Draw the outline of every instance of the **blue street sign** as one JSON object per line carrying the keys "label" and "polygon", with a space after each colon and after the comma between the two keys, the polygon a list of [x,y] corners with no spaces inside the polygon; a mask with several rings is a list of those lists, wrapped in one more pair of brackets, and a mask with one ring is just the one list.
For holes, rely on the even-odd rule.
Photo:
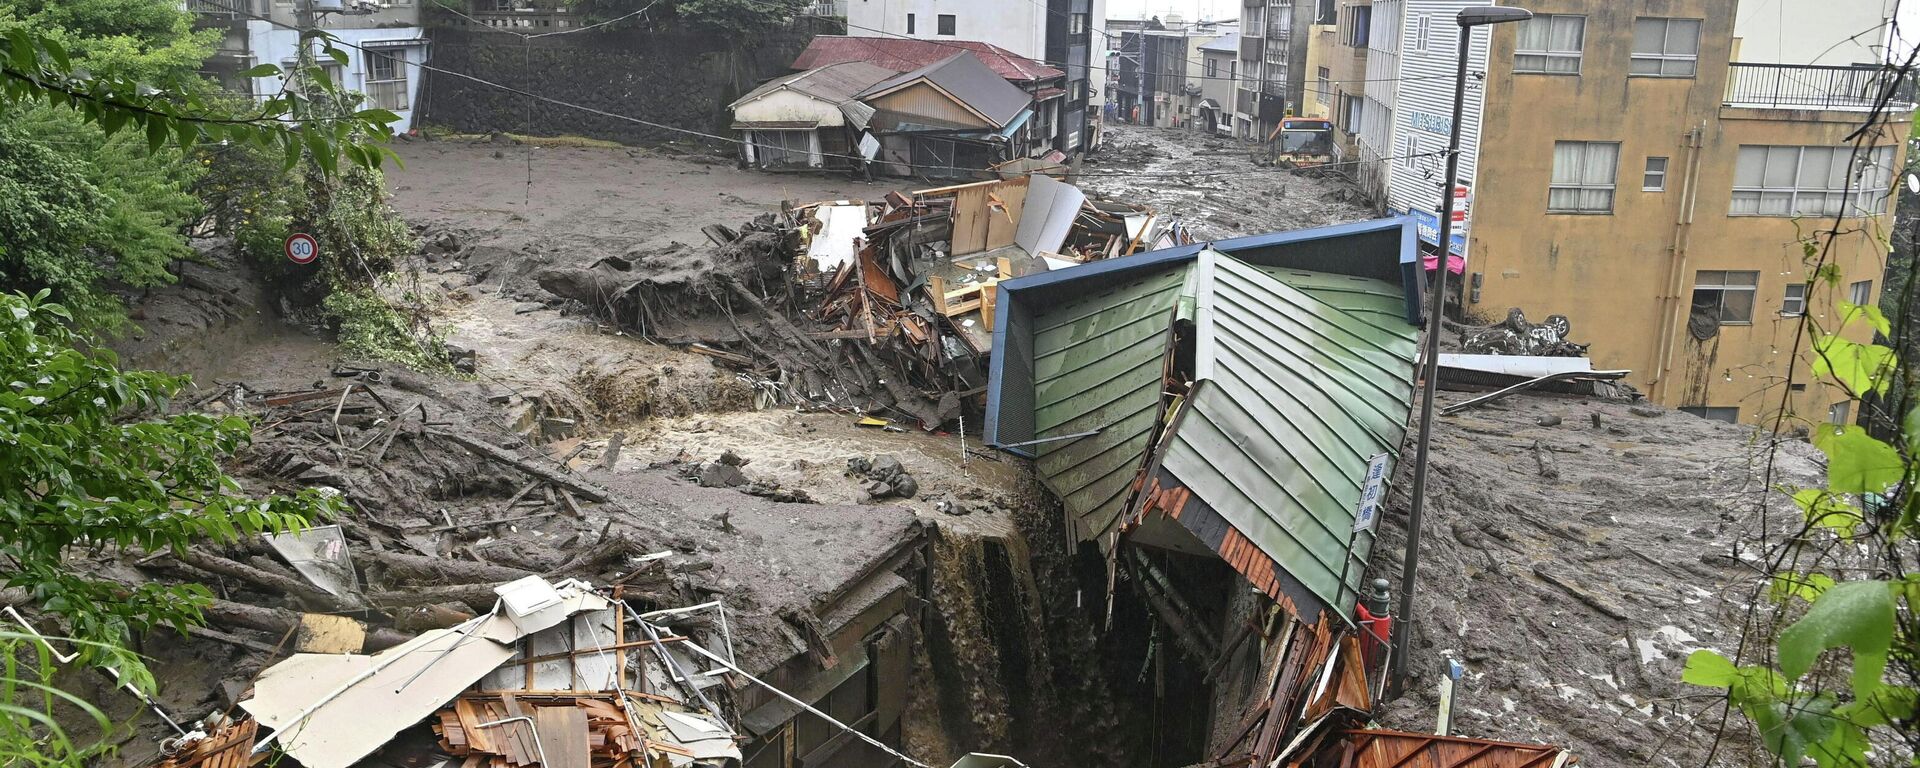
{"label": "blue street sign", "polygon": [[[1439,215],[1435,212],[1415,209],[1408,211],[1408,215],[1415,219],[1417,234],[1421,241],[1430,245],[1438,245],[1440,224]],[[1465,258],[1466,242],[1466,235],[1456,226],[1455,231],[1451,233],[1452,244],[1451,251],[1453,255]]]}

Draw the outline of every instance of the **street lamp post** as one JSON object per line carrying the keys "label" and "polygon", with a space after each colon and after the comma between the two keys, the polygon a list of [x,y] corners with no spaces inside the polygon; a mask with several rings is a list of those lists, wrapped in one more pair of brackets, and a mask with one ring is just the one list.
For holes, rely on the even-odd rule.
{"label": "street lamp post", "polygon": [[1422,375],[1421,412],[1399,603],[1391,656],[1391,677],[1396,695],[1404,688],[1413,602],[1415,594],[1420,538],[1437,384],[1441,331],[1453,226],[1454,190],[1457,179],[1470,39],[1474,27],[1523,21],[1532,17],[1532,12],[1518,7],[1484,6],[1462,9],[1455,19],[1460,29],[1454,95],[1446,161],[1438,237],[1439,259],[1427,301],[1428,314]]}

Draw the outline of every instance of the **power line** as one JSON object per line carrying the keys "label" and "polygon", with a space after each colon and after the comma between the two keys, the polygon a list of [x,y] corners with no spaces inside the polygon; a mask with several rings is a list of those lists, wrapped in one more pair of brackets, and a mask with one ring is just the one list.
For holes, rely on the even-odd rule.
{"label": "power line", "polygon": [[[947,41],[926,39],[845,22],[847,28],[876,33],[894,39],[912,40],[977,54],[973,49]],[[1453,80],[1453,75],[1424,76],[1353,80],[1330,80],[1326,82],[1344,84],[1382,82],[1404,82],[1434,80]],[[1061,61],[1021,56],[1020,58],[1051,66],[1079,67],[1092,71],[1105,71],[1120,72],[1120,68],[1083,64],[1079,65]],[[1182,75],[1187,79],[1247,82],[1248,78],[1198,75]],[[840,18],[813,14],[800,14],[801,17],[838,20]],[[745,0],[748,4],[768,8],[777,7],[750,0]],[[1186,64],[1204,66],[1204,62],[1180,58]],[[846,35],[844,39],[861,40],[871,39],[862,36]],[[1143,31],[1140,36],[1143,40],[1146,36]]]}
{"label": "power line", "polygon": [[621,22],[642,15],[658,4],[659,0],[654,0],[636,11],[608,20],[570,29],[534,34],[525,34],[487,24],[482,20],[470,16],[439,0],[434,0],[434,6],[474,24],[488,30],[516,36],[528,40],[583,32]]}
{"label": "power line", "polygon": [[[422,70],[467,80],[508,93],[536,99],[547,103],[661,130],[688,135],[739,146],[750,146],[749,141],[663,124],[549,97],[468,74],[396,57],[397,62]],[[1173,178],[1180,179],[1287,173],[1288,169],[1253,168],[1231,171],[1216,171],[1145,173],[1120,172],[1106,173],[1076,171],[1074,175],[1079,178]],[[818,157],[865,162],[875,162],[922,171],[956,171],[970,173],[984,172],[990,169],[917,164],[909,162],[892,162],[845,154],[822,152]],[[1442,152],[1429,152],[1379,158],[1375,161],[1343,161],[1314,166],[1320,169],[1372,162],[1436,156]],[[219,7],[287,29],[299,31],[299,27],[230,7],[216,0],[201,0],[207,4]],[[333,43],[364,52],[371,52],[366,47],[335,38]]]}

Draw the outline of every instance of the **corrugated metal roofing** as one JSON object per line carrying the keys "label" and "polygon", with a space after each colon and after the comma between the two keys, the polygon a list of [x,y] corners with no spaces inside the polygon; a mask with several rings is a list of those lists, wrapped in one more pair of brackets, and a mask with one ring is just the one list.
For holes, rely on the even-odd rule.
{"label": "corrugated metal roofing", "polygon": [[[1161,464],[1326,605],[1351,606],[1371,547],[1371,535],[1354,538],[1351,530],[1370,456],[1397,453],[1411,408],[1416,335],[1414,327],[1394,317],[1397,328],[1377,326],[1372,318],[1339,307],[1231,257],[1202,254],[1202,272],[1211,267],[1212,279],[1200,281],[1197,377],[1204,382],[1188,401]],[[1378,281],[1353,279],[1333,296],[1360,306],[1381,298],[1399,302],[1398,288]],[[1326,292],[1327,276],[1305,276],[1302,281]],[[1345,561],[1351,539],[1353,562]]]}
{"label": "corrugated metal roofing", "polygon": [[1099,430],[1099,434],[1074,440],[1043,443],[1036,447],[1038,472],[1078,523],[1082,538],[1096,539],[1112,529],[1122,510],[1128,488],[1141,466],[1158,409],[1161,373],[1173,311],[1187,269],[1177,264],[1034,315],[1032,329],[1032,367],[1036,439],[1043,439]]}
{"label": "corrugated metal roofing", "polygon": [[988,120],[997,128],[1004,127],[1020,115],[1032,101],[1031,96],[992,71],[987,65],[971,53],[961,52],[919,69],[897,75],[873,85],[858,95],[860,99],[867,100],[898,90],[923,80],[935,86]]}
{"label": "corrugated metal roofing", "polygon": [[[1372,541],[1351,531],[1369,458],[1397,453],[1411,408],[1416,334],[1403,281],[1413,252],[1411,227],[1404,218],[1220,242],[1219,252],[1195,245],[1002,282],[989,408],[988,440],[1002,445],[1102,429],[1096,436],[1033,446],[1042,476],[1064,503],[1083,538],[1100,540],[1128,513],[1157,508],[1261,587],[1309,621],[1322,609],[1336,607],[1343,618],[1353,603]],[[1183,404],[1164,398],[1161,386],[1173,312],[1194,320],[1195,387]],[[1136,479],[1141,482],[1143,509],[1124,509]],[[1171,433],[1156,447],[1148,444],[1163,416]]]}
{"label": "corrugated metal roofing", "polygon": [[855,61],[828,65],[806,71],[778,77],[763,84],[734,102],[728,108],[734,108],[778,90],[789,89],[837,105],[854,102],[858,94],[875,84],[894,76],[894,71],[863,62]]}
{"label": "corrugated metal roofing", "polygon": [[844,62],[863,62],[898,72],[911,71],[950,57],[959,49],[971,51],[1004,79],[1022,83],[1064,77],[1064,72],[985,42],[957,40],[936,41],[898,38],[842,36],[816,36],[792,64],[792,68],[803,70]]}

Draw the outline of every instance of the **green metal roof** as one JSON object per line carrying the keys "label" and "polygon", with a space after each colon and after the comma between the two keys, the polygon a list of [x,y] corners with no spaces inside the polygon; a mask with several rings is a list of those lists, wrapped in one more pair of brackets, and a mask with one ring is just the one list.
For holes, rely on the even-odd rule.
{"label": "green metal roof", "polygon": [[1203,382],[1187,400],[1161,465],[1328,606],[1351,606],[1371,547],[1371,534],[1361,535],[1344,561],[1369,456],[1398,452],[1412,401],[1416,330],[1401,318],[1401,290],[1381,281],[1251,266],[1226,255],[1202,253],[1199,306],[1197,376]]}
{"label": "green metal roof", "polygon": [[1188,265],[1170,263],[1164,269],[1036,313],[1032,323],[1035,439],[1044,439],[1097,430],[1097,435],[1036,445],[1038,472],[1077,522],[1082,538],[1099,538],[1114,526],[1125,502],[1127,490],[1141,468],[1159,407],[1162,371],[1172,315]]}

